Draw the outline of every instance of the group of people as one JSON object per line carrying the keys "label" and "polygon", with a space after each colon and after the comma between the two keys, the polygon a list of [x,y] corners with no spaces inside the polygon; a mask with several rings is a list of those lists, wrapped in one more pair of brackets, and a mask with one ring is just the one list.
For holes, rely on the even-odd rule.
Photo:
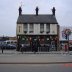
{"label": "group of people", "polygon": [[61,50],[66,52],[69,51],[69,48],[67,44],[63,45],[61,45]]}
{"label": "group of people", "polygon": [[32,52],[36,53],[37,51],[38,53],[38,47],[40,47],[40,44],[38,40],[34,41],[32,41],[31,40],[30,45]]}

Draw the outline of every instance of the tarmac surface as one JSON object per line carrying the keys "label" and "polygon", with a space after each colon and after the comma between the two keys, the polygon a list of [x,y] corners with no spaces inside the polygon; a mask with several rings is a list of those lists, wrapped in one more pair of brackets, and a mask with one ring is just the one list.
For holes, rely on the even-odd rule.
{"label": "tarmac surface", "polygon": [[56,51],[52,52],[38,52],[35,54],[32,52],[23,52],[23,54],[20,52],[18,52],[14,50],[5,50],[2,55],[1,50],[0,51],[0,64],[57,64],[61,63],[59,64],[63,63],[61,64],[66,63],[72,63],[72,52],[65,52],[61,51],[55,52]]}
{"label": "tarmac surface", "polygon": [[0,72],[72,72],[72,64],[0,64]]}

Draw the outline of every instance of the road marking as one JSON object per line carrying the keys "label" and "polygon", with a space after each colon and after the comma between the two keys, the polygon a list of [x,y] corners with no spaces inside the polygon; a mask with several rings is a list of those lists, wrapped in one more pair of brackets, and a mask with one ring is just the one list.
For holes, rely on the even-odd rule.
{"label": "road marking", "polygon": [[65,67],[72,67],[72,63],[70,64],[64,64]]}

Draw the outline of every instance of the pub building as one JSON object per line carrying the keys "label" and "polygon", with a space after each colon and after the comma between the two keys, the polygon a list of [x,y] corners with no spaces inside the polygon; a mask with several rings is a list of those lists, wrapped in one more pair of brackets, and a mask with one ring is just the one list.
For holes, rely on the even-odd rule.
{"label": "pub building", "polygon": [[[50,51],[57,51],[58,50],[59,40],[59,27],[58,23],[56,19],[55,12],[56,10],[54,6],[52,9],[52,14],[37,14],[39,13],[39,9],[37,6],[35,10],[36,12],[36,14],[22,14],[22,9],[23,8],[19,7],[19,15],[17,20],[16,29],[17,43],[17,51],[19,51],[21,46],[21,44],[28,45],[30,46],[31,43],[35,41],[38,41],[37,45],[38,43],[42,49],[43,48],[42,52],[43,50],[46,51],[47,51],[46,47],[43,46],[48,46]],[[31,49],[30,48],[32,47],[28,48],[30,51]],[[41,50],[40,48],[39,50]]]}

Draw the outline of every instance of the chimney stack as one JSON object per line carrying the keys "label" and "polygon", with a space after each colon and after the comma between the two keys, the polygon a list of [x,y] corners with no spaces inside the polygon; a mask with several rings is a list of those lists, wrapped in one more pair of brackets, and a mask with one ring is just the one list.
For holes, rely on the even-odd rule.
{"label": "chimney stack", "polygon": [[19,16],[22,15],[22,9],[20,5],[19,10]]}
{"label": "chimney stack", "polygon": [[56,11],[55,7],[53,7],[52,12],[52,13],[55,17],[55,11]]}
{"label": "chimney stack", "polygon": [[35,10],[36,10],[36,16],[38,16],[38,14],[39,8],[37,6]]}

